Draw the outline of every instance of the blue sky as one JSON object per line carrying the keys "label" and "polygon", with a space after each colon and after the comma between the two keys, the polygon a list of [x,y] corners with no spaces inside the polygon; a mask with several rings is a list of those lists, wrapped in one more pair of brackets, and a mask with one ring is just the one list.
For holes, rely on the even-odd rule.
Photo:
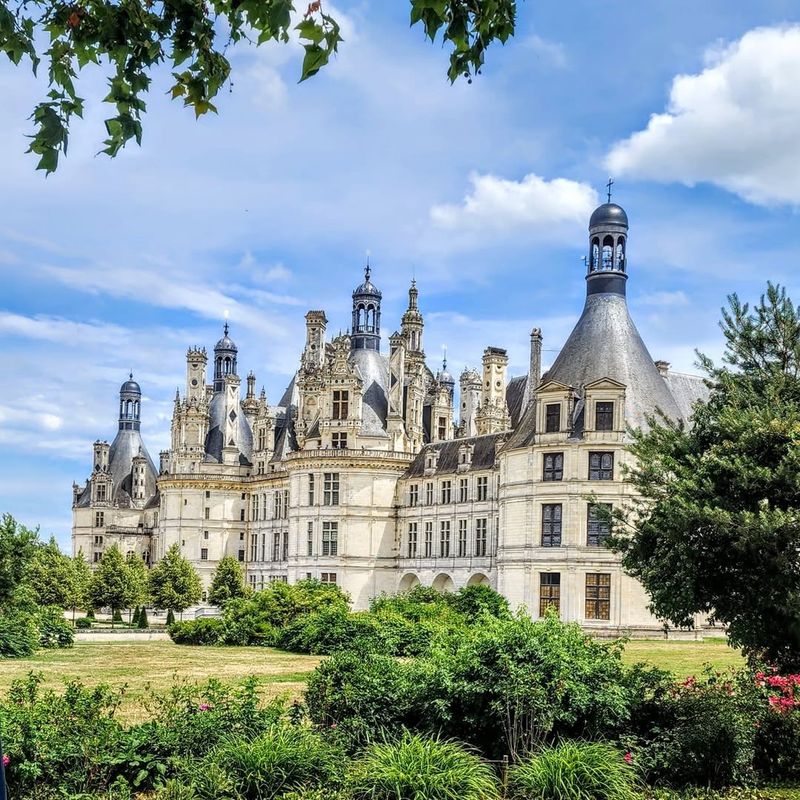
{"label": "blue sky", "polygon": [[541,326],[548,363],[582,310],[587,217],[613,173],[616,199],[629,213],[629,304],[652,355],[690,372],[695,347],[719,355],[718,311],[730,291],[755,299],[769,278],[784,283],[798,300],[797,257],[800,241],[800,24],[796,3],[717,0],[521,2],[518,35],[504,48],[491,49],[482,75],[472,83],[446,83],[447,53],[408,26],[408,1],[373,1],[326,6],[341,19],[345,40],[337,60],[314,80],[296,84],[302,54],[297,45],[239,49],[232,54],[234,86],[219,97],[220,114],[195,121],[191,112],[165,98],[169,74],[159,75],[151,92],[142,148],[129,147],[114,161],[95,155],[103,138],[103,75],[89,72],[80,82],[87,113],[74,126],[68,159],[46,180],[25,151],[30,109],[43,92],[41,82],[5,63],[0,70],[0,168],[3,178],[0,224],[0,449],[0,507],[69,547],[71,484],[89,476],[92,441],[115,435],[117,389],[131,369],[143,387],[143,433],[153,459],[167,444],[173,396],[184,381],[186,347],[214,346],[227,308],[243,375],[252,368],[274,402],[288,381],[302,349],[305,310],[324,307],[333,333],[348,326],[350,298],[370,249],[374,281],[384,292],[384,337],[398,326],[411,276],[416,275],[426,322],[425,347],[434,368],[446,344],[452,372],[478,365],[485,345],[507,347],[513,375],[525,372],[530,327]]}

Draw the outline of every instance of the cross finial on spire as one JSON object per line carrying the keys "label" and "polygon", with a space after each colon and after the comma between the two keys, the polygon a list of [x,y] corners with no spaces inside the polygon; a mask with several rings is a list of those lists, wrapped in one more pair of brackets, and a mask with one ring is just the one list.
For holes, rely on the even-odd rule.
{"label": "cross finial on spire", "polygon": [[129,374],[129,380],[133,381],[133,375],[132,370]]}
{"label": "cross finial on spire", "polygon": [[613,178],[609,177],[608,181],[606,185],[607,191],[607,202],[611,202],[612,191],[612,187],[614,184]]}
{"label": "cross finial on spire", "polygon": [[447,365],[447,344],[443,345],[443,371],[446,371]]}
{"label": "cross finial on spire", "polygon": [[368,248],[366,252],[366,256],[365,277],[368,282],[369,281],[371,272],[370,261],[370,251]]}
{"label": "cross finial on spire", "polygon": [[224,335],[227,336],[229,331],[229,327],[227,319],[226,318],[223,329],[224,331]]}

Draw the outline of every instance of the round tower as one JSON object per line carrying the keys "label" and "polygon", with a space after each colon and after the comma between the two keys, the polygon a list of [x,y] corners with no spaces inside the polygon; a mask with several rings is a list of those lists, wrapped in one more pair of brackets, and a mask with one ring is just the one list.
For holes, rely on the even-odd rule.
{"label": "round tower", "polygon": [[130,372],[129,379],[120,386],[119,430],[140,430],[140,424],[141,388],[135,380]]}
{"label": "round tower", "polygon": [[455,380],[451,373],[448,372],[447,367],[447,358],[445,353],[443,359],[441,372],[440,370],[436,376],[438,383],[448,390],[451,400],[454,396]]}
{"label": "round tower", "polygon": [[352,309],[351,349],[356,350],[362,349],[380,351],[380,307],[382,294],[371,281],[371,269],[368,262],[365,268],[365,281],[355,289],[352,295],[353,304]]}
{"label": "round tower", "polygon": [[225,378],[228,375],[237,375],[237,366],[238,348],[229,336],[229,326],[226,320],[223,330],[223,336],[216,344],[214,350],[214,393],[223,391]]}

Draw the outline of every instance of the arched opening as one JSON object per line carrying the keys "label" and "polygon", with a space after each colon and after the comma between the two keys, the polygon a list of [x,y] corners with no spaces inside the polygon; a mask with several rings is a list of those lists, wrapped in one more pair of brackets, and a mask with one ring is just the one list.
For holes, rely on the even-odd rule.
{"label": "arched opening", "polygon": [[599,270],[600,246],[599,237],[594,237],[591,244],[590,267],[590,273]]}
{"label": "arched opening", "polygon": [[411,591],[415,587],[420,585],[420,580],[414,573],[408,573],[401,578],[398,587],[399,592],[404,593]]}
{"label": "arched opening", "polygon": [[138,419],[140,415],[140,401],[135,401],[134,406],[134,415],[136,419]]}
{"label": "arched opening", "polygon": [[488,577],[484,574],[480,573],[476,573],[469,578],[467,582],[467,586],[491,586],[490,581]]}
{"label": "arched opening", "polygon": [[449,575],[442,573],[435,578],[432,584],[432,588],[440,592],[451,592],[455,589],[453,580]]}
{"label": "arched opening", "polygon": [[224,374],[227,375],[231,373],[231,361],[230,357],[225,357],[223,364],[224,366]]}
{"label": "arched opening", "polygon": [[615,268],[620,271],[625,272],[625,238],[621,235],[617,240],[615,252]]}
{"label": "arched opening", "polygon": [[614,244],[613,237],[609,236],[604,237],[602,252],[602,270],[613,270],[613,256]]}

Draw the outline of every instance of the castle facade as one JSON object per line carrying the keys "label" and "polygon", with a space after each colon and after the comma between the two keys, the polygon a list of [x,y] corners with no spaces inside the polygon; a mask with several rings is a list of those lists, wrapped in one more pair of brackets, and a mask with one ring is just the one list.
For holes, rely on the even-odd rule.
{"label": "castle facade", "polygon": [[576,326],[549,370],[541,375],[542,334],[531,331],[529,374],[508,379],[506,350],[490,345],[483,353],[481,373],[465,369],[459,380],[458,409],[454,408],[455,380],[444,365],[435,373],[427,366],[423,344],[424,322],[414,281],[399,329],[388,338],[388,354],[381,347],[381,292],[372,284],[370,268],[353,294],[351,333],[327,339],[325,311],[306,313],[306,339],[298,370],[277,404],[256,393],[254,373],[247,374],[243,399],[237,349],[226,324],[210,363],[206,349],[192,348],[187,352],[185,392],[176,394],[169,449],[161,452],[157,470],[141,439],[141,389],[132,377],[121,386],[118,431],[113,443],[95,442],[92,477],[73,491],[73,549],[95,564],[111,543],[153,564],[176,542],[208,586],[218,561],[227,554],[239,560],[254,590],[274,580],[294,582],[308,577],[341,585],[360,609],[374,596],[426,585],[445,591],[487,583],[536,616],[550,608],[598,633],[648,634],[663,628],[649,613],[643,587],[622,572],[618,557],[604,546],[609,522],[598,506],[622,506],[633,496],[625,478],[627,428],[643,426],[657,410],[674,419],[689,422],[693,403],[706,397],[706,385],[697,377],[670,372],[667,362],[653,362],[631,318],[626,304],[628,218],[622,207],[610,202],[598,207],[590,218],[585,306]]}

